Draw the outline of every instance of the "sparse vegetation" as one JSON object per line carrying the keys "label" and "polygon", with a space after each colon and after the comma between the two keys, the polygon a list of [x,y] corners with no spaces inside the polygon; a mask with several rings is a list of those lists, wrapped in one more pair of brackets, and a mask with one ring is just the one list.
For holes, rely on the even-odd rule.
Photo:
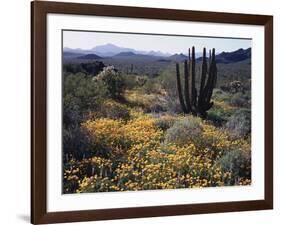
{"label": "sparse vegetation", "polygon": [[[231,62],[232,56],[225,52],[227,60],[213,53],[212,57],[207,58],[205,49],[202,58],[195,59],[195,54],[193,49],[190,62],[184,54],[164,58],[141,55],[135,56],[130,53],[122,54],[117,57],[100,57],[95,60],[84,57],[64,59],[63,72],[63,149],[64,169],[63,193],[101,192],[116,191],[209,187],[237,185],[251,185],[251,72],[250,58],[239,62],[235,55],[235,62]],[[182,90],[182,100],[179,99],[179,84]],[[190,106],[189,111],[184,111],[183,107]],[[189,76],[179,76],[190,72]],[[244,53],[239,49],[239,56]],[[184,85],[189,82],[188,87]]]}

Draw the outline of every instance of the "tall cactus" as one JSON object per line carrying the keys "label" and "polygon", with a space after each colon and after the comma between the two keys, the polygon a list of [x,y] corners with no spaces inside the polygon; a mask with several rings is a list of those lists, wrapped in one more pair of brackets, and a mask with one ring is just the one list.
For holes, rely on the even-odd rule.
{"label": "tall cactus", "polygon": [[[217,70],[215,56],[215,49],[213,48],[209,53],[209,68],[208,65],[206,55],[206,50],[204,47],[203,51],[202,64],[200,86],[199,93],[197,93],[196,84],[196,68],[195,49],[193,46],[191,56],[190,58],[190,48],[189,51],[189,63],[186,59],[184,62],[184,94],[182,94],[182,89],[180,76],[179,63],[176,64],[176,71],[177,83],[179,99],[182,109],[185,114],[192,112],[192,114],[200,116],[204,118],[207,116],[207,111],[213,106],[213,102],[211,102],[211,98],[213,93],[213,90],[216,84],[217,76]],[[190,75],[190,70],[191,72],[191,78]]]}

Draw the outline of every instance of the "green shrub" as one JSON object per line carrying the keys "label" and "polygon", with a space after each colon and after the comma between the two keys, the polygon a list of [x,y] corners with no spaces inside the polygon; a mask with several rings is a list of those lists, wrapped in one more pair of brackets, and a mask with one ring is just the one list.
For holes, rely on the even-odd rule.
{"label": "green shrub", "polygon": [[135,76],[131,74],[124,74],[122,75],[124,79],[124,85],[126,88],[126,90],[131,90],[135,88],[136,87],[138,87],[138,84],[136,76]]}
{"label": "green shrub", "polygon": [[223,172],[231,172],[235,180],[234,183],[237,183],[238,179],[241,178],[246,178],[250,179],[251,177],[251,158],[250,151],[243,151],[239,149],[234,149],[236,150],[229,150],[225,151],[225,153],[217,162]]}
{"label": "green shrub", "polygon": [[63,72],[73,74],[81,72],[91,76],[94,76],[98,74],[105,66],[103,63],[104,62],[97,61],[93,61],[91,62],[84,63],[76,62],[78,63],[73,62],[65,63],[63,65]]}
{"label": "green shrub", "polygon": [[93,82],[91,77],[83,73],[79,73],[75,74],[71,74],[64,77],[63,98],[63,109],[66,110],[76,111],[80,114],[89,111],[93,110],[102,102],[104,98],[107,94],[106,92],[106,88],[103,84],[99,83]]}
{"label": "green shrub", "polygon": [[121,119],[128,120],[130,117],[130,113],[126,105],[124,105],[120,103],[114,101],[108,100],[109,101],[105,101],[101,106],[101,113],[103,117],[106,117],[112,119]]}
{"label": "green shrub", "polygon": [[[158,77],[158,81],[161,85],[163,89],[164,88],[168,94],[170,96],[176,100],[177,98],[178,100],[178,94],[177,90],[176,77],[174,74],[175,72],[175,68],[174,64],[170,64],[172,65],[167,66],[167,68],[161,72],[160,76]],[[182,66],[180,66],[180,67],[180,71],[182,74],[183,70]]]}
{"label": "green shrub", "polygon": [[202,120],[197,117],[189,116],[185,118],[176,122],[175,122],[173,126],[167,130],[165,138],[165,142],[168,143],[174,143],[179,145],[183,145],[193,142],[191,143],[196,143],[201,139],[201,135],[203,130],[202,124]]}
{"label": "green shrub", "polygon": [[207,119],[213,122],[215,126],[221,126],[226,123],[229,118],[231,117],[231,113],[233,113],[229,110],[226,110],[222,107],[215,105],[215,106],[211,108],[208,112],[208,114]]}
{"label": "green shrub", "polygon": [[107,66],[109,67],[104,67],[102,72],[100,72],[97,76],[92,79],[97,82],[101,81],[102,82],[106,85],[109,95],[109,97],[114,98],[114,99],[119,98],[124,91],[125,85],[124,78],[120,73],[115,70],[113,66]]}
{"label": "green shrub", "polygon": [[98,109],[99,105],[103,102],[106,95],[106,91],[104,85],[101,84],[99,85],[93,81],[92,82],[92,77],[83,73],[78,73],[76,74],[69,74],[66,76],[64,76],[63,91],[63,138],[64,160],[67,161],[69,160],[70,156],[79,159],[89,156],[91,153],[92,146],[88,141],[83,130],[80,126],[80,123],[87,117],[89,113],[94,111]]}
{"label": "green shrub", "polygon": [[157,78],[152,78],[150,79],[146,79],[145,83],[143,84],[142,89],[143,93],[148,94],[161,94],[161,90],[162,88]]}
{"label": "green shrub", "polygon": [[214,109],[209,111],[208,114],[207,119],[213,122],[215,126],[221,126],[225,123],[228,116],[225,113],[223,109],[214,108]]}
{"label": "green shrub", "polygon": [[235,136],[247,138],[251,133],[251,111],[248,109],[239,109],[230,117],[228,121],[225,125],[225,127],[231,131]]}

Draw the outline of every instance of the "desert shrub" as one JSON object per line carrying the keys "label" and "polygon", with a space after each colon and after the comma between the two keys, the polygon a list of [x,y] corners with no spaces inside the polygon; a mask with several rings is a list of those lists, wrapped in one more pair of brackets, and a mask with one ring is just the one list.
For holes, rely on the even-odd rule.
{"label": "desert shrub", "polygon": [[109,95],[109,97],[114,98],[119,98],[124,91],[125,85],[124,79],[122,75],[116,70],[115,70],[113,66],[107,66],[109,67],[104,67],[102,72],[101,72],[96,76],[92,79],[97,82],[101,81],[102,82],[106,85]]}
{"label": "desert shrub", "polygon": [[197,142],[201,137],[202,132],[203,128],[202,127],[202,123],[201,119],[196,117],[190,116],[189,116],[185,118],[176,122],[175,122],[173,126],[167,130],[165,138],[165,142],[168,143],[174,143],[180,145],[184,145],[193,142]]}
{"label": "desert shrub", "polygon": [[230,117],[228,121],[225,125],[226,128],[232,132],[235,136],[244,137],[248,137],[251,133],[251,111],[248,109],[239,109]]}
{"label": "desert shrub", "polygon": [[165,96],[167,108],[167,111],[172,114],[174,113],[178,113],[178,114],[182,113],[182,109],[179,101],[178,98],[176,98],[168,95],[166,96]]}
{"label": "desert shrub", "polygon": [[63,65],[63,71],[67,73],[74,73],[82,72],[88,75],[94,76],[98,74],[105,66],[102,62],[98,61],[93,61],[95,62],[81,63],[73,63],[75,62],[65,63]]}
{"label": "desert shrub", "polygon": [[244,89],[244,85],[241,81],[237,80],[233,80],[235,81],[232,81],[226,84],[221,86],[221,89],[228,92],[233,93],[244,92],[245,88]]}
{"label": "desert shrub", "polygon": [[223,109],[219,108],[215,108],[213,109],[208,112],[207,119],[213,122],[215,126],[222,126],[222,124],[224,124],[227,120],[228,115],[226,114],[225,113]]}
{"label": "desert shrub", "polygon": [[[166,93],[165,97],[166,99],[167,111],[171,113],[182,113],[182,109],[180,104],[179,101],[176,82],[175,70],[175,66],[176,65],[172,64],[166,68],[168,69],[163,70],[158,78],[158,81],[162,88]],[[182,70],[181,66],[180,65],[180,70]]]}
{"label": "desert shrub", "polygon": [[124,85],[128,91],[129,90],[134,89],[136,87],[138,87],[137,77],[131,74],[123,74],[124,81]]}
{"label": "desert shrub", "polygon": [[212,98],[213,99],[217,101],[223,101],[228,102],[231,97],[231,94],[227,93],[228,92],[221,90],[223,89],[214,89],[213,93]]}
{"label": "desert shrub", "polygon": [[[171,96],[176,99],[178,98],[177,95],[176,77],[175,74],[175,66],[176,65],[172,64],[171,65],[167,67],[164,71],[162,71],[158,79],[160,81],[158,81],[161,85],[167,92],[169,96]],[[182,69],[181,66],[180,69]]]}
{"label": "desert shrub", "polygon": [[106,95],[107,95],[106,90],[106,86],[100,83],[93,82],[91,77],[83,73],[79,73],[75,74],[70,74],[64,78],[63,97],[63,109],[66,111],[75,111],[79,114],[83,114],[85,112],[93,110],[101,103]]}
{"label": "desert shrub", "polygon": [[224,102],[222,101],[215,101],[214,105],[208,112],[208,114],[207,119],[211,121],[217,126],[222,126],[229,118],[233,113],[234,110],[235,109]]}
{"label": "desert shrub", "polygon": [[243,92],[241,91],[231,93],[221,89],[215,89],[212,97],[215,101],[222,102],[226,102],[224,103],[228,104],[233,107],[250,107],[251,105],[251,92],[243,89]]}
{"label": "desert shrub", "polygon": [[103,117],[106,117],[112,119],[121,119],[128,120],[130,116],[130,114],[129,110],[126,106],[126,105],[119,103],[115,101],[110,100],[106,100],[101,106],[101,113]]}
{"label": "desert shrub", "polygon": [[161,118],[156,119],[155,126],[160,129],[164,131],[165,131],[171,127],[173,126],[177,119],[176,117],[168,115],[164,115],[164,116],[159,117]]}
{"label": "desert shrub", "polygon": [[158,82],[158,79],[156,78],[152,79],[151,77],[151,79],[147,79],[143,86],[142,85],[142,89],[143,93],[147,94],[151,94],[155,93],[157,94],[161,93],[161,86]]}
{"label": "desert shrub", "polygon": [[233,182],[237,184],[239,182],[239,178],[244,178],[251,179],[251,156],[249,151],[242,151],[239,149],[233,149],[235,150],[231,150],[225,151],[225,153],[217,162],[217,163],[221,168],[222,172],[231,172],[235,180]]}
{"label": "desert shrub", "polygon": [[145,85],[148,79],[148,77],[146,76],[138,76],[137,75],[136,80],[137,85],[141,87]]}
{"label": "desert shrub", "polygon": [[77,159],[81,159],[85,157],[88,157],[92,154],[91,149],[92,151],[92,146],[86,137],[84,130],[79,126],[75,125],[67,128],[63,128],[63,137],[64,157],[64,161],[68,161],[73,157]]}
{"label": "desert shrub", "polygon": [[64,77],[63,98],[63,139],[64,157],[65,161],[69,160],[70,156],[80,159],[84,157],[87,157],[90,153],[91,146],[88,142],[83,131],[80,127],[80,123],[86,118],[89,113],[97,109],[99,105],[103,102],[106,95],[106,90],[104,85],[93,82],[91,77],[83,73],[78,73],[76,74],[70,74]]}
{"label": "desert shrub", "polygon": [[163,101],[161,102],[159,98],[158,99],[157,97],[158,101],[152,101],[150,105],[144,110],[144,112],[149,113],[153,112],[154,113],[165,112],[167,110],[165,106],[165,102],[163,105]]}
{"label": "desert shrub", "polygon": [[249,96],[244,94],[240,92],[238,92],[234,94],[233,95],[230,100],[230,104],[233,106],[238,107],[248,107],[250,104],[250,98]]}

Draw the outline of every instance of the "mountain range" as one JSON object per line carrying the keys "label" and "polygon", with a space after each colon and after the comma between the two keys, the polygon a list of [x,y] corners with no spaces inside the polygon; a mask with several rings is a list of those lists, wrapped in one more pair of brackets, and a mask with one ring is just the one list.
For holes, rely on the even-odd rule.
{"label": "mountain range", "polygon": [[[97,46],[89,50],[78,49],[64,48],[63,51],[63,55],[64,59],[71,59],[90,60],[109,59],[107,58],[114,59],[119,59],[128,60],[132,59],[139,60],[145,60],[152,61],[150,60],[163,61],[182,61],[188,58],[188,56],[182,53],[177,54],[173,54],[165,53],[158,51],[139,51],[134,49],[128,48],[124,48],[111,44]],[[222,52],[217,54],[216,59],[217,63],[223,63],[227,64],[242,61],[251,58],[251,48],[245,49],[242,48],[235,51],[229,52]],[[197,53],[196,55],[197,61],[202,61],[202,53]]]}
{"label": "mountain range", "polygon": [[66,47],[62,50],[65,52],[80,54],[95,54],[102,57],[111,57],[117,54],[124,52],[131,52],[136,54],[140,54],[147,55],[156,56],[167,57],[171,55],[172,54],[166,53],[164,53],[160,51],[142,51],[129,48],[120,47],[110,43],[106,44],[97,46],[87,50],[79,48],[74,49]]}

